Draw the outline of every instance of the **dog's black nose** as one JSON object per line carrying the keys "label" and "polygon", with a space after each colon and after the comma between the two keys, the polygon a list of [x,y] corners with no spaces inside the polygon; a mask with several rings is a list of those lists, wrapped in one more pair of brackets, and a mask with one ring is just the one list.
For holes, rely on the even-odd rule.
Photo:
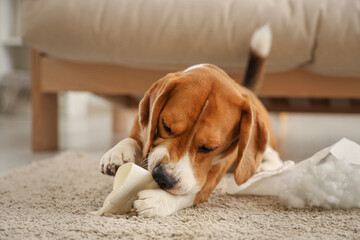
{"label": "dog's black nose", "polygon": [[173,188],[175,185],[177,181],[166,174],[163,169],[162,166],[159,165],[155,167],[152,172],[152,175],[154,179],[158,184],[160,188],[164,189],[164,190]]}

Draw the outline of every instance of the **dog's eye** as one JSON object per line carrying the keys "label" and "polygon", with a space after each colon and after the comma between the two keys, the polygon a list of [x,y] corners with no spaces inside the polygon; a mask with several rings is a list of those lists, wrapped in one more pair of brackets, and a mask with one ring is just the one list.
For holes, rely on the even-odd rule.
{"label": "dog's eye", "polygon": [[163,118],[162,120],[162,124],[166,132],[170,135],[172,135],[173,134],[170,127],[167,126]]}
{"label": "dog's eye", "polygon": [[208,153],[215,150],[216,149],[218,148],[216,147],[209,147],[203,146],[198,148],[198,152],[204,153]]}

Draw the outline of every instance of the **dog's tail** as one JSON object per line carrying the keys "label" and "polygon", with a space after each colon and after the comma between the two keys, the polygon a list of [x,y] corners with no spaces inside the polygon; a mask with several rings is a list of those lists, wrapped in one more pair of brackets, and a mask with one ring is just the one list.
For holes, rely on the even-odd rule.
{"label": "dog's tail", "polygon": [[255,31],[252,36],[250,46],[250,50],[248,62],[244,79],[242,85],[250,89],[256,93],[259,88],[260,88],[262,80],[264,73],[264,67],[265,63],[270,51],[272,39],[272,35],[270,25],[266,24],[260,28]]}

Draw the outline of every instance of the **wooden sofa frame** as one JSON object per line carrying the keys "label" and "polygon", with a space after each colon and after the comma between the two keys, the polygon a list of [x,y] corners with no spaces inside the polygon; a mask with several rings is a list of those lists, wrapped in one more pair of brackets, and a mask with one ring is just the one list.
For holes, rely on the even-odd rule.
{"label": "wooden sofa frame", "polygon": [[[167,71],[160,71],[130,68],[117,65],[101,64],[78,63],[52,58],[33,50],[32,55],[32,146],[35,151],[55,149],[58,147],[58,109],[57,94],[66,91],[85,91],[108,96],[143,94],[151,85],[156,80],[166,75]],[[263,99],[266,106],[273,111],[301,111],[330,112],[360,112],[360,79],[352,78],[329,77],[312,74],[303,70],[298,69],[287,72],[267,74],[258,95]],[[242,73],[234,73],[229,75],[241,83]],[[328,105],[335,99],[347,100],[335,106]],[[114,129],[118,129],[115,112]],[[289,104],[289,99],[296,104]],[[311,98],[307,103],[303,100]]]}

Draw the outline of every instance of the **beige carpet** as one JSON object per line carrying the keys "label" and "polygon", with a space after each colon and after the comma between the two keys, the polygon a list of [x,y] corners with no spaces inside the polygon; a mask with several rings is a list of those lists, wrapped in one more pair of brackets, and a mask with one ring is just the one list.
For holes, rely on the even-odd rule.
{"label": "beige carpet", "polygon": [[93,216],[86,213],[99,208],[112,187],[112,178],[102,175],[97,169],[98,161],[82,154],[72,152],[68,152],[51,159],[34,163],[0,178],[0,239],[120,239],[219,239],[360,239],[360,209],[346,210],[323,210],[319,209],[287,210],[274,198],[246,196],[231,196],[221,194],[221,186],[214,192],[208,202],[201,205],[183,210],[171,216],[163,218],[146,218],[130,216]]}

